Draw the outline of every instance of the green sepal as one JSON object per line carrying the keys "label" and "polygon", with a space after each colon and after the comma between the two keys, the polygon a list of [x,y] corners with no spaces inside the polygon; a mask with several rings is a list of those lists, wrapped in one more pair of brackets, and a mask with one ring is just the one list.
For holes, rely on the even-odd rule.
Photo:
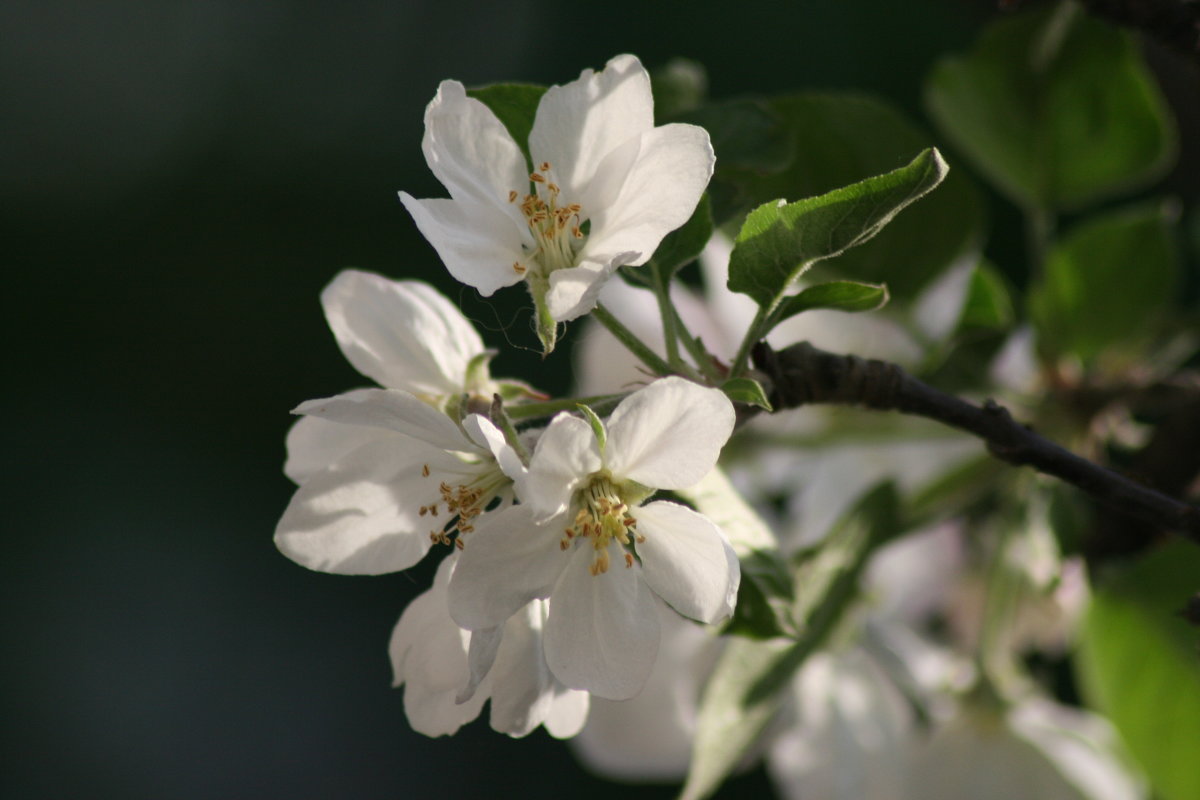
{"label": "green sepal", "polygon": [[825,194],[791,203],[780,200],[762,205],[748,215],[736,239],[730,261],[728,286],[733,291],[750,295],[762,308],[770,310],[792,282],[818,261],[836,256],[871,239],[903,209],[935,188],[945,177],[948,167],[936,149],[926,149],[906,166]]}
{"label": "green sepal", "polygon": [[605,451],[607,437],[607,431],[603,422],[595,412],[586,404],[580,403],[576,405],[577,409],[591,428],[597,440],[599,451],[602,457]]}
{"label": "green sepal", "polygon": [[743,403],[761,408],[768,412],[774,411],[767,397],[764,387],[755,379],[744,377],[728,379],[719,387],[731,401]]}

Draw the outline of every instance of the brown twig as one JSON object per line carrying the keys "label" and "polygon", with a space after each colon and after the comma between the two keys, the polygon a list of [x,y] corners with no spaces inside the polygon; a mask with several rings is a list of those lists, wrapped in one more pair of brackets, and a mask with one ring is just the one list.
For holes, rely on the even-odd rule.
{"label": "brown twig", "polygon": [[857,405],[877,410],[892,410],[925,417],[971,433],[983,440],[994,456],[1014,465],[1025,465],[1059,478],[1087,492],[1102,503],[1160,529],[1176,532],[1200,545],[1200,508],[1181,502],[1071,452],[1016,422],[1005,408],[988,399],[981,407],[929,386],[892,363],[833,354],[801,342],[778,352],[761,342],[752,351],[755,365],[769,381],[770,400],[777,410],[815,403]]}

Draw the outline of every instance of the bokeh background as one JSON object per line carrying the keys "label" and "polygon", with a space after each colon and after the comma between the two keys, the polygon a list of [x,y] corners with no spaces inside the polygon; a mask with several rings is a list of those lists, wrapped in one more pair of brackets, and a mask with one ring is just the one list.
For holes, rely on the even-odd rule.
{"label": "bokeh background", "polygon": [[[636,52],[649,67],[683,55],[707,65],[714,97],[802,88],[845,88],[880,94],[918,117],[922,76],[939,53],[966,49],[997,4],[985,0],[726,2],[441,2],[422,0],[269,3],[240,0],[2,0],[0,11],[0,248],[3,254],[5,389],[0,398],[5,556],[0,567],[3,670],[1,795],[13,798],[321,798],[606,796],[619,788],[577,767],[567,747],[540,732],[513,742],[477,722],[452,739],[429,740],[409,731],[385,652],[389,633],[405,603],[427,584],[429,568],[378,578],[346,578],[308,572],[277,554],[270,537],[293,488],[282,474],[283,442],[296,403],[364,384],[338,353],[320,312],[318,293],[339,269],[351,266],[432,281],[456,300],[503,352],[496,373],[523,375],[554,391],[569,381],[569,348],[541,363],[518,289],[491,304],[452,283],[395,197],[401,187],[420,198],[442,194],[419,154],[423,109],[440,80],[563,82],[621,52]],[[1194,89],[1194,74],[1157,50],[1153,55],[1179,112]],[[729,796],[767,791],[766,777],[755,771],[726,788]],[[1173,180],[1184,191],[1197,172],[1194,147]],[[672,797],[669,787],[626,787],[627,798]]]}

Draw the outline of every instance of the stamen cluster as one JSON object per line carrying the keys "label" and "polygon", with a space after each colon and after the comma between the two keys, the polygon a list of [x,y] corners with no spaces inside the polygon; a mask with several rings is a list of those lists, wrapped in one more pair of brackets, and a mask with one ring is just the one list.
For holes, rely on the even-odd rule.
{"label": "stamen cluster", "polygon": [[[610,478],[601,476],[593,480],[579,495],[580,508],[574,518],[572,526],[564,529],[564,537],[560,542],[560,549],[566,551],[576,536],[591,538],[595,556],[589,571],[594,577],[607,572],[610,565],[609,546],[614,539],[627,549],[635,541],[641,544],[646,538],[636,532],[637,521],[629,512],[629,507],[621,498]],[[627,551],[624,555],[626,568],[632,568],[635,554]]]}
{"label": "stamen cluster", "polygon": [[[582,206],[576,202],[559,206],[560,188],[553,180],[551,163],[542,161],[538,170],[530,174],[530,180],[535,186],[535,192],[525,194],[519,207],[525,218],[536,245],[531,257],[548,274],[557,269],[573,266],[575,258],[574,240],[581,240],[585,237],[581,227]],[[529,267],[515,261],[512,268],[519,274],[524,274]],[[509,192],[509,203],[515,202],[520,195],[515,189]]]}

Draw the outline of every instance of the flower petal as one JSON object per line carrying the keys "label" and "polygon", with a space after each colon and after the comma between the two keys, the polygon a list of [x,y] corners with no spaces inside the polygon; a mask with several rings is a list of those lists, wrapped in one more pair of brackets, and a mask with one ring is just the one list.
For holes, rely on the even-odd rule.
{"label": "flower petal", "polygon": [[584,728],[571,742],[573,752],[590,769],[608,777],[628,781],[664,781],[681,782],[686,775],[696,728],[701,692],[725,642],[710,631],[683,618],[664,603],[658,602],[661,637],[658,658],[642,691],[630,701],[592,700]]}
{"label": "flower petal", "polygon": [[484,296],[489,296],[499,289],[521,281],[524,273],[512,266],[525,260],[521,232],[503,212],[490,206],[444,199],[417,199],[401,191],[400,198],[421,232],[434,248],[452,276],[461,282],[476,288]]}
{"label": "flower petal", "polygon": [[485,514],[475,522],[476,531],[468,540],[450,584],[449,597],[450,613],[459,625],[470,630],[481,630],[502,624],[531,600],[548,596],[560,572],[568,560],[558,547],[562,524],[535,525],[527,506],[515,506]]}
{"label": "flower petal", "polygon": [[361,373],[388,388],[438,396],[462,393],[469,361],[484,351],[483,343],[476,331],[453,304],[429,285],[418,281],[392,281],[375,274],[347,269],[341,273],[323,290],[321,298],[327,320],[345,357]]}
{"label": "flower petal", "polygon": [[445,454],[414,442],[400,448],[392,436],[361,446],[325,471],[310,478],[297,490],[279,522],[275,534],[275,544],[285,556],[310,569],[341,574],[383,574],[404,569],[418,562],[431,547],[426,525],[417,523],[420,504],[437,499],[438,475],[423,476],[423,466],[446,458]]}
{"label": "flower petal", "polygon": [[567,739],[576,736],[582,729],[588,717],[591,704],[588,692],[570,689],[557,685],[549,709],[543,721],[544,726],[550,735],[559,739]]}
{"label": "flower petal", "polygon": [[603,698],[618,700],[632,697],[640,691],[655,661],[659,642],[659,627],[654,596],[642,579],[640,566],[623,566],[623,552],[617,552],[608,572],[592,576],[590,569],[595,550],[587,545],[576,547],[553,590],[545,634],[546,660],[557,679],[568,687],[585,690]]}
{"label": "flower petal", "polygon": [[660,501],[633,510],[638,533],[646,538],[636,545],[646,583],[664,600],[683,616],[712,624],[732,614],[740,581],[740,566],[736,556],[721,530],[705,516],[678,504]]}
{"label": "flower petal", "polygon": [[531,458],[529,473],[522,487],[524,494],[520,499],[528,504],[538,522],[566,510],[572,494],[582,480],[602,466],[595,434],[587,422],[564,412],[557,415],[543,433]]}
{"label": "flower petal", "polygon": [[495,627],[471,632],[468,654],[469,680],[456,696],[456,703],[464,703],[472,698],[480,685],[489,673],[495,661],[503,636],[503,626]]}
{"label": "flower petal", "polygon": [[494,730],[516,737],[523,737],[540,725],[548,712],[554,697],[554,679],[545,663],[542,644],[542,631],[546,609],[545,601],[535,600],[513,615],[504,625],[504,637],[492,671],[492,682],[490,724]]}
{"label": "flower petal", "polygon": [[[694,211],[712,175],[715,159],[707,131],[695,125],[669,124],[642,133],[631,165],[628,147],[615,151],[599,165],[596,175],[597,185],[620,186],[616,196],[583,208],[591,221],[591,232],[578,257],[581,261],[593,259],[603,262],[611,261],[613,254],[635,252],[641,255],[619,263],[639,265],[647,261],[667,234],[683,225]],[[612,196],[614,188],[605,188],[604,193]]]}
{"label": "flower petal", "polygon": [[547,309],[554,320],[561,322],[569,321],[591,311],[596,305],[599,293],[618,266],[637,260],[640,254],[635,252],[617,254],[605,261],[585,261],[574,267],[556,270],[549,275],[550,288],[546,296]]}
{"label": "flower petal", "polygon": [[541,99],[529,139],[530,150],[536,165],[549,161],[565,198],[579,197],[592,181],[603,158],[626,141],[634,138],[653,128],[653,101],[648,74],[635,56],[619,55],[609,61],[603,71],[584,70],[576,81],[549,89]]}
{"label": "flower petal", "polygon": [[502,432],[487,418],[478,414],[470,414],[463,421],[463,428],[474,443],[482,449],[490,452],[500,466],[501,470],[508,478],[518,483],[524,480],[527,471],[516,452],[507,442]]}
{"label": "flower petal", "polygon": [[296,408],[293,413],[313,416],[334,422],[381,429],[406,435],[447,451],[473,452],[477,449],[448,416],[407,392],[387,389],[355,391],[329,398],[306,401]]}
{"label": "flower petal", "polygon": [[665,489],[687,488],[701,480],[714,466],[721,449],[732,433],[735,417],[732,404],[720,390],[705,388],[678,377],[669,377],[657,381],[625,398],[617,407],[609,420],[606,453],[606,465],[618,479],[635,481],[649,487]]}
{"label": "flower petal", "polygon": [[519,207],[509,201],[510,191],[525,192],[530,182],[524,155],[503,124],[485,104],[467,96],[465,88],[457,80],[442,81],[435,96],[426,109],[422,149],[431,170],[456,201],[491,207],[510,219],[517,232],[525,226]]}
{"label": "flower petal", "polygon": [[[287,434],[286,441],[287,458],[284,467],[284,474],[295,483],[300,484],[317,474],[325,471],[332,464],[350,452],[367,443],[391,435],[378,429],[333,422],[315,417],[305,416],[296,421]],[[345,396],[358,396],[362,390],[347,392]]]}
{"label": "flower petal", "polygon": [[447,583],[455,561],[452,553],[440,564],[431,588],[413,600],[405,610],[393,631],[389,645],[389,654],[393,665],[394,685],[405,684],[403,703],[412,729],[429,736],[450,735],[478,715],[487,697],[487,692],[478,693],[469,703],[457,704],[454,697],[468,678],[466,633],[456,626],[446,610]]}

